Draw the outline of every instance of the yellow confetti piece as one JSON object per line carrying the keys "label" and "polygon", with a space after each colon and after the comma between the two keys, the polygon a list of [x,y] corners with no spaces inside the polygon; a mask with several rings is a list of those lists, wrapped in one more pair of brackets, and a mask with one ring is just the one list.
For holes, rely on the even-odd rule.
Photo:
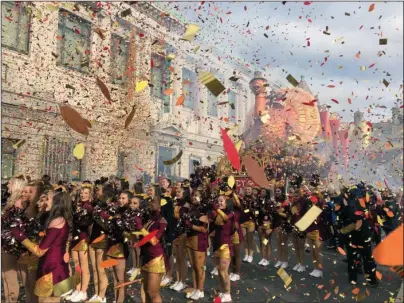
{"label": "yellow confetti piece", "polygon": [[220,81],[211,73],[207,71],[202,73],[198,76],[199,81],[206,86],[211,93],[215,96],[217,97],[218,96],[226,89]]}
{"label": "yellow confetti piece", "polygon": [[78,143],[80,144],[76,144],[75,148],[74,146],[73,155],[74,157],[79,160],[83,159],[85,154],[85,147],[84,143]]}
{"label": "yellow confetti piece", "polygon": [[232,176],[229,177],[227,182],[230,188],[234,188],[233,187],[235,183],[235,178]]}
{"label": "yellow confetti piece", "polygon": [[265,247],[268,243],[269,242],[268,239],[265,238],[265,240],[264,238],[262,242]]}
{"label": "yellow confetti piece", "polygon": [[175,59],[175,54],[170,53],[170,54],[167,55],[166,59],[169,61],[171,61]]}
{"label": "yellow confetti piece", "polygon": [[21,139],[23,140],[20,140],[14,144],[13,145],[12,147],[17,150],[19,148],[24,144],[26,140],[25,139]]}
{"label": "yellow confetti piece", "polygon": [[241,140],[239,140],[235,145],[237,151],[240,151],[240,149],[242,145],[243,141]]}
{"label": "yellow confetti piece", "polygon": [[366,66],[361,66],[360,69],[362,71],[366,70]]}
{"label": "yellow confetti piece", "polygon": [[187,29],[183,37],[182,36],[182,40],[191,41],[195,38],[196,35],[200,28],[199,26],[194,24],[190,24]]}
{"label": "yellow confetti piece", "polygon": [[135,91],[138,92],[140,92],[144,90],[148,85],[148,81],[141,81],[137,83],[136,84]]}
{"label": "yellow confetti piece", "polygon": [[278,276],[282,279],[285,285],[285,287],[287,287],[292,283],[292,279],[283,268],[280,268],[277,272]]}
{"label": "yellow confetti piece", "polygon": [[294,225],[301,231],[305,231],[317,218],[322,212],[322,210],[318,207],[314,205],[307,211],[307,213]]}

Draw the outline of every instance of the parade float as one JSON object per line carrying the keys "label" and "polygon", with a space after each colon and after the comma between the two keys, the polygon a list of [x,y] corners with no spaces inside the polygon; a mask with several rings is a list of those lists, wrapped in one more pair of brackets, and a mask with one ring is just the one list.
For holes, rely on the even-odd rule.
{"label": "parade float", "polygon": [[[330,156],[326,151],[327,136],[331,135],[328,120],[323,125],[317,101],[311,92],[303,89],[297,85],[293,88],[282,88],[275,90],[269,90],[268,81],[257,71],[255,77],[250,83],[250,88],[255,96],[255,106],[250,118],[250,122],[241,136],[235,140],[240,159],[252,158],[265,172],[266,177],[269,182],[284,180],[294,175],[302,176],[304,180],[310,178],[314,174],[318,174],[322,180],[327,179],[330,168]],[[217,167],[217,177],[233,175],[236,180],[238,187],[251,186],[258,186],[250,173],[248,174],[243,161],[239,170],[234,168],[228,157],[224,157],[219,160]]]}

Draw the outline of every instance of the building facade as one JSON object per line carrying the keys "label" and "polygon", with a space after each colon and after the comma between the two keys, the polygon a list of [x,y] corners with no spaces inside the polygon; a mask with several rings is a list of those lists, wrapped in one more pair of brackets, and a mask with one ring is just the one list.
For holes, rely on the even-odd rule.
{"label": "building facade", "polygon": [[[213,49],[180,39],[186,30],[184,25],[147,2],[126,3],[122,2],[70,2],[55,4],[43,2],[2,2],[2,182],[17,173],[25,173],[35,178],[48,173],[54,182],[60,180],[93,180],[103,176],[116,175],[127,178],[131,181],[143,177],[147,183],[162,174],[175,179],[189,177],[195,161],[203,165],[214,165],[223,152],[219,128],[229,128],[232,135],[242,134],[243,124],[254,103],[254,97],[247,84],[253,76],[253,70],[226,55],[218,56]],[[60,114],[59,105],[67,105],[77,110],[82,116],[90,121],[92,126],[87,137],[72,130],[63,120]],[[209,70],[222,82],[227,89],[216,98],[197,80],[197,72]],[[86,152],[82,161],[73,158],[73,148],[78,143],[84,143]],[[112,99],[108,101],[97,84],[97,77],[107,86]],[[173,157],[183,151],[181,159],[173,165],[164,165],[163,161]],[[129,127],[125,128],[125,120],[133,108],[136,114]],[[134,91],[134,86],[141,81],[148,81],[149,85],[141,91]],[[183,106],[176,106],[177,100],[183,95]],[[228,80],[237,71],[238,81]]]}

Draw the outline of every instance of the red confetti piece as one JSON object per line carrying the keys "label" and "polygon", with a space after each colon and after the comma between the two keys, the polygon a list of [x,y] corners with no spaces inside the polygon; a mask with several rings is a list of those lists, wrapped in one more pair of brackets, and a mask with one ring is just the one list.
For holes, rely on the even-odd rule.
{"label": "red confetti piece", "polygon": [[228,15],[231,14],[230,10],[229,12],[225,13]]}
{"label": "red confetti piece", "polygon": [[241,166],[240,162],[240,158],[236,148],[235,148],[234,144],[224,129],[220,128],[221,133],[223,142],[224,149],[230,162],[235,169],[240,170]]}
{"label": "red confetti piece", "polygon": [[135,247],[140,247],[147,243],[148,242],[154,237],[157,235],[158,231],[159,230],[155,230],[149,233],[149,234],[145,236],[138,242],[133,246]]}
{"label": "red confetti piece", "polygon": [[348,98],[348,103],[351,104],[352,104],[352,102],[350,98]]}
{"label": "red confetti piece", "polygon": [[247,11],[247,6],[244,6],[244,10]]}
{"label": "red confetti piece", "polygon": [[139,33],[139,35],[138,33],[139,37],[143,38],[145,36],[144,33]]}
{"label": "red confetti piece", "polygon": [[372,63],[374,64],[372,64],[367,68],[371,68],[377,63]]}
{"label": "red confetti piece", "polygon": [[360,31],[363,27],[363,26],[362,24],[359,29]]}
{"label": "red confetti piece", "polygon": [[359,216],[363,214],[363,212],[361,211],[356,211],[354,214]]}
{"label": "red confetti piece", "polygon": [[344,256],[346,256],[346,252],[344,251],[345,250],[340,247],[337,248],[337,249],[340,254]]}
{"label": "red confetti piece", "polygon": [[330,100],[337,104],[339,104],[339,102],[337,100],[333,99]]}
{"label": "red confetti piece", "polygon": [[308,19],[308,22],[311,23],[312,23],[312,21],[309,17]]}
{"label": "red confetti piece", "polygon": [[311,4],[313,2],[307,1],[305,1],[304,4],[305,5],[307,6]]}
{"label": "red confetti piece", "polygon": [[80,34],[80,32],[76,27],[74,30],[76,34]]}
{"label": "red confetti piece", "polygon": [[326,87],[330,88],[334,88],[336,86],[334,85],[329,85]]}

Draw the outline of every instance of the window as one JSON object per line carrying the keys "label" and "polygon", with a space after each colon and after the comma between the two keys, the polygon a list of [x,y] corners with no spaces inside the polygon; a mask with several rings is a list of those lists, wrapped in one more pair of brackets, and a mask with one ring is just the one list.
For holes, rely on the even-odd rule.
{"label": "window", "polygon": [[13,50],[23,53],[28,54],[29,50],[29,42],[30,20],[30,12],[29,7],[20,2],[1,2],[2,16],[2,36],[1,42],[2,46],[6,47]]}
{"label": "window", "polygon": [[208,112],[207,112],[209,116],[217,117],[218,115],[218,107],[217,109],[218,98],[212,94],[209,90],[207,90],[208,98]]}
{"label": "window", "polygon": [[64,10],[60,10],[59,15],[58,34],[57,38],[58,42],[58,51],[59,55],[58,60],[58,64],[71,69],[86,73],[89,73],[90,46],[91,24],[85,20]]}
{"label": "window", "polygon": [[184,107],[191,109],[193,109],[195,97],[196,87],[196,73],[186,68],[182,68],[182,81],[183,81],[182,85],[183,89],[183,93],[185,97],[184,103]]}
{"label": "window", "polygon": [[111,59],[111,74],[113,84],[118,84],[125,83],[128,77],[128,64],[130,53],[130,41],[116,34],[111,34],[111,52],[112,50]]}
{"label": "window", "polygon": [[17,140],[10,139],[4,138],[2,138],[1,143],[1,180],[2,184],[9,180],[14,174],[14,167],[16,155],[16,152],[12,145],[19,141]]}
{"label": "window", "polygon": [[77,181],[81,179],[81,160],[77,160],[73,155],[73,150],[76,142],[72,140],[65,140],[58,138],[51,138],[47,137],[45,140],[44,169],[44,174],[48,174],[53,182],[56,182],[61,180],[70,182],[71,181]]}
{"label": "window", "polygon": [[158,174],[157,179],[161,176],[171,177],[174,176],[175,169],[175,165],[178,163],[171,165],[164,165],[163,161],[172,159],[176,154],[176,149],[162,146],[159,146],[158,155]]}
{"label": "window", "polygon": [[152,62],[151,63],[151,82],[153,86],[151,90],[151,95],[163,101],[163,113],[170,113],[170,96],[164,95],[164,90],[170,87],[171,83],[171,75],[169,69],[171,63],[167,60],[163,54],[157,53],[153,53],[151,57]]}
{"label": "window", "polygon": [[236,107],[237,107],[236,100],[236,94],[234,91],[230,91],[228,94],[229,108],[229,113],[228,115],[229,121],[234,122],[238,121],[237,120],[237,116]]}
{"label": "window", "polygon": [[189,174],[191,174],[195,173],[195,165],[201,165],[201,159],[200,157],[190,156],[189,161]]}

